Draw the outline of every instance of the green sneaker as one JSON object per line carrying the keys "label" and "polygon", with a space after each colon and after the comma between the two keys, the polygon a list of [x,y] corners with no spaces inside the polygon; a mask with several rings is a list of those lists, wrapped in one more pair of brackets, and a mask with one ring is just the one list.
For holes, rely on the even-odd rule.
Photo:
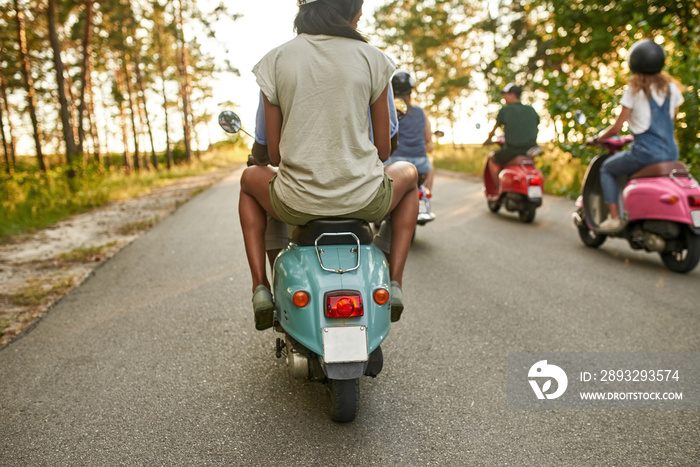
{"label": "green sneaker", "polygon": [[272,327],[273,323],[274,304],[271,292],[263,285],[258,285],[255,290],[252,299],[254,311],[255,324],[256,330],[264,330]]}
{"label": "green sneaker", "polygon": [[402,290],[400,286],[397,281],[391,281],[390,289],[391,299],[391,322],[399,321],[404,307],[402,299]]}

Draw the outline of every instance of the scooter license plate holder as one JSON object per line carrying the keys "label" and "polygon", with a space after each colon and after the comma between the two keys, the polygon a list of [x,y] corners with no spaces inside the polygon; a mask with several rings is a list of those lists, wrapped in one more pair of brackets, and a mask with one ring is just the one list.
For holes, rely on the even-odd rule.
{"label": "scooter license plate holder", "polygon": [[367,327],[363,326],[334,326],[322,328],[323,360],[327,363],[336,363],[359,362],[368,361]]}
{"label": "scooter license plate holder", "polygon": [[531,199],[541,199],[542,197],[542,188],[539,186],[532,186],[528,187],[528,198]]}
{"label": "scooter license plate holder", "polygon": [[691,216],[693,224],[694,227],[699,228],[700,228],[700,211],[696,210],[697,211],[691,211]]}

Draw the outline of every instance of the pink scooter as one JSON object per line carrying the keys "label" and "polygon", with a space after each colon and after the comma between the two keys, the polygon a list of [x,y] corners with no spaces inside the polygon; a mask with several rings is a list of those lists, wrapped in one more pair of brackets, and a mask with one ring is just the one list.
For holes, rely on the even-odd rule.
{"label": "pink scooter", "polygon": [[700,188],[683,163],[678,161],[663,162],[647,166],[629,176],[626,180],[621,176],[618,187],[622,191],[620,211],[624,226],[616,232],[601,232],[597,226],[608,216],[608,210],[603,198],[600,180],[600,167],[609,156],[619,151],[633,140],[633,136],[617,136],[595,143],[608,150],[607,154],[595,157],[591,162],[585,175],[581,195],[576,202],[577,209],[572,216],[580,237],[585,245],[596,248],[603,244],[608,236],[628,239],[631,248],[659,253],[666,267],[675,272],[686,273],[694,269],[700,260]]}

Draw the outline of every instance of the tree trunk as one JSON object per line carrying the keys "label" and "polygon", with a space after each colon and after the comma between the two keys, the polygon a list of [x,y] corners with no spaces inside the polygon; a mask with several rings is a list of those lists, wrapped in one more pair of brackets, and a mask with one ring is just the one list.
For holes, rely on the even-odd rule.
{"label": "tree trunk", "polygon": [[187,161],[189,165],[192,159],[190,117],[189,93],[190,87],[190,77],[188,71],[188,55],[184,37],[184,30],[183,7],[182,0],[179,0],[178,22],[179,24],[178,38],[179,42],[178,61],[177,69],[181,80],[181,89],[180,91],[182,103],[184,140]]}
{"label": "tree trunk", "polygon": [[[86,108],[86,99],[87,89],[90,85],[90,63],[89,59],[90,53],[90,45],[92,33],[93,0],[85,0],[86,13],[85,20],[85,30],[83,38],[83,44],[81,70],[81,87],[79,99],[78,114],[78,152],[84,153],[83,144],[84,146],[85,134],[83,124],[84,113]],[[99,162],[99,150],[96,148],[96,157]]]}
{"label": "tree trunk", "polygon": [[147,127],[148,136],[150,141],[151,149],[152,163],[155,169],[158,170],[158,163],[155,151],[153,134],[149,116],[146,104],[146,99],[144,83],[140,67],[140,55],[137,45],[135,68],[137,80],[139,88],[143,113]]}
{"label": "tree trunk", "polygon": [[14,134],[14,130],[10,116],[10,110],[9,103],[7,97],[7,82],[3,75],[0,79],[0,96],[2,99],[5,113],[7,121],[7,125],[9,137],[10,160],[13,167],[16,166],[16,146]]}
{"label": "tree trunk", "polygon": [[196,144],[197,148],[195,152],[197,159],[201,159],[201,150],[200,148],[202,147],[197,129],[197,126],[193,121],[191,126],[194,137],[194,140]]}
{"label": "tree trunk", "polygon": [[173,160],[172,153],[169,141],[169,130],[168,107],[168,103],[166,89],[165,68],[163,62],[163,49],[162,42],[158,41],[158,46],[159,50],[158,57],[158,66],[162,84],[163,106],[165,125],[166,147],[166,158],[168,171],[173,168]]}
{"label": "tree trunk", "polygon": [[[126,100],[122,97],[119,101],[119,110],[123,144],[124,145],[123,162],[124,169],[126,173],[130,173],[132,164],[129,151],[128,130],[128,126],[126,114]],[[122,68],[117,63],[115,70],[116,85],[118,89],[118,93],[123,96],[122,90],[124,89],[124,78]]]}
{"label": "tree trunk", "polygon": [[101,160],[101,151],[100,140],[97,126],[94,120],[95,111],[94,108],[94,94],[92,86],[92,81],[88,76],[88,82],[89,86],[86,90],[86,110],[89,127],[93,145],[94,157],[99,164]]}
{"label": "tree trunk", "polygon": [[66,149],[66,156],[68,164],[72,164],[75,160],[77,154],[69,105],[66,95],[66,90],[64,78],[64,67],[61,56],[62,47],[58,38],[56,27],[56,7],[55,0],[48,0],[48,7],[47,12],[50,40],[53,51],[53,59],[56,72],[57,87],[60,106],[60,116],[62,124],[62,128]]}
{"label": "tree trunk", "polygon": [[[11,174],[13,170],[13,167],[11,163],[5,131],[4,121],[2,107],[0,107],[0,132],[2,136],[3,149],[4,153],[5,167],[7,174]],[[0,79],[4,79],[1,76]]]}
{"label": "tree trunk", "polygon": [[127,102],[129,107],[130,117],[134,142],[134,154],[133,158],[135,171],[139,171],[141,167],[139,147],[135,112],[133,98],[133,93],[129,71],[129,56],[125,51],[122,59],[123,63],[124,82],[125,80],[127,95]]}
{"label": "tree trunk", "polygon": [[25,89],[27,93],[27,99],[28,107],[33,128],[37,159],[40,170],[44,173],[47,169],[41,147],[39,127],[36,112],[36,99],[30,61],[28,53],[25,29],[24,26],[23,13],[20,8],[19,4],[19,0],[14,0],[15,11],[18,30],[18,38],[19,50]]}

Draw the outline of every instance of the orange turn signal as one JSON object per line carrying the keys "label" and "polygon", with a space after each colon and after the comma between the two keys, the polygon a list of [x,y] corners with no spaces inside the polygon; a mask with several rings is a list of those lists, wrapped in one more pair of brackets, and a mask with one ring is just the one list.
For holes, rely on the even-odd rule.
{"label": "orange turn signal", "polygon": [[373,298],[376,303],[380,305],[382,305],[388,302],[389,298],[389,291],[383,288],[380,288],[375,290],[373,294]]}
{"label": "orange turn signal", "polygon": [[307,292],[303,291],[298,291],[293,294],[293,303],[298,307],[305,307],[309,302],[309,296]]}

